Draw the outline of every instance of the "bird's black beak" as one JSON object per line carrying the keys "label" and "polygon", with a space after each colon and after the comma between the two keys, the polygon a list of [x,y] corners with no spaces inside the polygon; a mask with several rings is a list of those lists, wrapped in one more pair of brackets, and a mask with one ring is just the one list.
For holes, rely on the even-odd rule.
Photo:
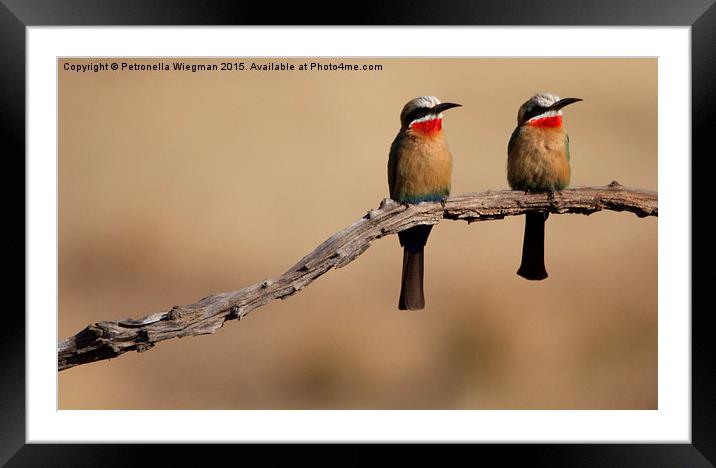
{"label": "bird's black beak", "polygon": [[431,109],[431,113],[438,114],[446,110],[457,107],[461,107],[462,105],[461,104],[451,103],[442,103],[435,106]]}
{"label": "bird's black beak", "polygon": [[584,99],[578,98],[565,98],[558,101],[549,107],[548,110],[551,110],[556,111],[561,109],[566,106],[583,100]]}

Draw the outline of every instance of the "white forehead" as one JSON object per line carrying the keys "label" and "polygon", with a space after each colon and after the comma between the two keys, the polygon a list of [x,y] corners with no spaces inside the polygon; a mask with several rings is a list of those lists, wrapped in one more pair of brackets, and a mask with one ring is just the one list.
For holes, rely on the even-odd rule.
{"label": "white forehead", "polygon": [[433,96],[420,96],[413,99],[406,104],[401,114],[405,115],[417,108],[431,108],[441,103],[437,97]]}
{"label": "white forehead", "polygon": [[551,93],[537,93],[529,100],[533,103],[541,107],[548,107],[560,100],[559,96]]}

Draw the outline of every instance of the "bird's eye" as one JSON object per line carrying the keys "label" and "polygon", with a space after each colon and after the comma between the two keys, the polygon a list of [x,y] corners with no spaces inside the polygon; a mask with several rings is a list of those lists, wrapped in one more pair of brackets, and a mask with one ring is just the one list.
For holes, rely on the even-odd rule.
{"label": "bird's eye", "polygon": [[429,113],[430,113],[430,109],[426,108],[417,108],[413,110],[406,116],[406,122],[412,122],[417,119],[423,117]]}

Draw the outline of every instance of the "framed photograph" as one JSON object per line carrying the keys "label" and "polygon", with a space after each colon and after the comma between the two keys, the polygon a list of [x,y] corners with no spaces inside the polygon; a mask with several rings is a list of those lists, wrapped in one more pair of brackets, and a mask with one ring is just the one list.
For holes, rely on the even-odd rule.
{"label": "framed photograph", "polygon": [[[72,465],[76,459],[95,456],[119,465],[131,462],[136,443],[157,458],[172,443],[467,443],[465,450],[504,452],[504,444],[516,444],[513,457],[548,466],[711,466],[714,460],[713,357],[701,311],[691,305],[691,155],[703,145],[714,99],[712,63],[716,10],[711,1],[576,5],[569,3],[454,4],[428,9],[387,5],[358,12],[349,20],[293,7],[275,12],[267,5],[104,4],[1,1],[0,14],[6,127],[26,165],[25,317],[9,316],[2,341],[6,361],[0,461],[11,465]],[[368,448],[349,452],[355,462]]]}

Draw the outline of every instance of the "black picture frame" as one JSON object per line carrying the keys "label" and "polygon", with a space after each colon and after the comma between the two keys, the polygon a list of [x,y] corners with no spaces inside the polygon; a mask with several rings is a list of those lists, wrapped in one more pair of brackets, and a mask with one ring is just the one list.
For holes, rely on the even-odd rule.
{"label": "black picture frame", "polygon": [[[716,7],[713,0],[668,0],[514,1],[500,0],[480,1],[347,3],[337,7],[288,2],[279,8],[270,2],[225,2],[172,0],[0,0],[0,80],[0,100],[4,108],[0,114],[5,135],[5,163],[14,162],[20,166],[6,180],[25,175],[25,77],[26,26],[237,25],[460,25],[629,26],[690,26],[692,52],[692,153],[710,157],[706,151],[716,107]],[[451,448],[451,457],[443,460],[492,455],[505,462],[528,459],[530,466],[673,466],[686,467],[713,466],[716,462],[716,413],[714,399],[716,393],[713,342],[707,318],[711,308],[692,307],[692,444],[524,444],[516,445],[472,444]],[[179,456],[186,462],[197,455],[192,446],[85,444],[58,445],[48,444],[25,444],[25,320],[15,308],[7,308],[3,315],[0,344],[2,377],[0,381],[0,464],[11,466],[108,466],[167,461],[167,456]],[[344,465],[376,460],[368,446],[353,446],[335,455],[344,446],[334,445],[321,453],[327,463]],[[277,453],[260,446],[241,446],[243,460],[258,456],[272,464],[278,462]],[[199,449],[203,464],[236,448],[229,445],[209,448],[203,444]],[[402,466],[411,459],[426,461],[425,447],[412,445],[399,456]],[[299,461],[304,447],[289,446],[292,462]],[[694,213],[698,210],[699,199],[692,196]],[[701,186],[692,178],[692,187]]]}

